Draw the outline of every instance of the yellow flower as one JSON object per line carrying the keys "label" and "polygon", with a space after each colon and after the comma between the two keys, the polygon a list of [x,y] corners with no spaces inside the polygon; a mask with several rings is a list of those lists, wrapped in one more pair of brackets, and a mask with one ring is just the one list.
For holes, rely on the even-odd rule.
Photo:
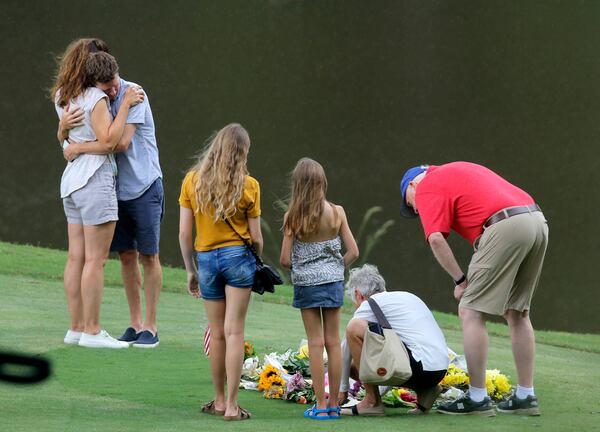
{"label": "yellow flower", "polygon": [[500,371],[496,369],[491,370],[486,370],[486,390],[490,396],[496,399],[501,399],[509,393],[512,387],[506,375],[500,373]]}
{"label": "yellow flower", "polygon": [[500,398],[501,398],[506,395],[511,391],[511,385],[508,379],[505,375],[501,374],[500,374],[496,377],[495,381],[496,389],[496,396]]}
{"label": "yellow flower", "polygon": [[[486,370],[486,391],[491,397],[497,400],[501,399],[511,392],[512,387],[507,376],[502,374],[499,370],[496,369]],[[442,387],[463,387],[469,385],[470,380],[467,372],[459,368],[455,364],[450,364],[446,374],[440,384]]]}
{"label": "yellow flower", "polygon": [[464,371],[453,364],[450,364],[447,372],[440,384],[444,387],[460,386],[464,386],[469,384],[469,380],[468,376],[465,371]]}
{"label": "yellow flower", "polygon": [[258,390],[263,392],[263,397],[273,399],[278,399],[284,394],[284,390],[285,382],[280,375],[280,371],[274,367],[270,364],[268,364],[260,375],[259,379]]}
{"label": "yellow flower", "polygon": [[309,353],[308,346],[309,345],[305,344],[300,347],[298,356],[296,356],[300,359],[310,358],[309,357]]}
{"label": "yellow flower", "polygon": [[495,390],[495,386],[491,377],[491,376],[486,374],[486,388],[488,395],[492,396],[494,394]]}

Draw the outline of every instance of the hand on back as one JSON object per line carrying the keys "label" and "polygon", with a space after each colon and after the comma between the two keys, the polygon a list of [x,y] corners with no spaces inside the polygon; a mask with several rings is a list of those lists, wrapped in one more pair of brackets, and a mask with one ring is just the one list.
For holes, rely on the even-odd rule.
{"label": "hand on back", "polygon": [[84,115],[84,111],[80,107],[76,106],[70,110],[70,106],[68,104],[64,110],[59,122],[59,127],[64,130],[69,130],[79,126],[83,125]]}

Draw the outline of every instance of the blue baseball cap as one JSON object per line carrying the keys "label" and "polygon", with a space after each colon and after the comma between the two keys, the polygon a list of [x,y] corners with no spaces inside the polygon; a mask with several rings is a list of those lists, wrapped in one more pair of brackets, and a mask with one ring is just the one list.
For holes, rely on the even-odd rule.
{"label": "blue baseball cap", "polygon": [[416,177],[427,170],[429,167],[429,165],[421,165],[408,169],[405,173],[401,181],[400,186],[401,193],[402,199],[400,207],[400,211],[401,215],[407,218],[414,218],[418,216],[414,211],[412,207],[408,206],[406,202],[406,191],[408,187],[410,182]]}

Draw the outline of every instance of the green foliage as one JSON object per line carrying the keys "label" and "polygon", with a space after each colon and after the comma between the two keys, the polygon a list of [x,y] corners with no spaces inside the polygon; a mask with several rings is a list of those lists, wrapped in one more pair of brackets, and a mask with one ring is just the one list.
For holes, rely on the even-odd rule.
{"label": "green foliage", "polygon": [[[356,238],[360,253],[360,257],[354,266],[360,266],[367,262],[372,252],[390,228],[394,225],[395,221],[391,219],[387,220],[378,226],[375,223],[373,219],[377,214],[382,212],[383,208],[379,206],[374,206],[366,210],[363,216]],[[366,231],[370,229],[370,232]]]}
{"label": "green foliage", "polygon": [[288,372],[289,374],[300,373],[304,377],[310,377],[311,375],[310,369],[309,362],[307,358],[301,358],[296,355],[291,355],[282,365]]}

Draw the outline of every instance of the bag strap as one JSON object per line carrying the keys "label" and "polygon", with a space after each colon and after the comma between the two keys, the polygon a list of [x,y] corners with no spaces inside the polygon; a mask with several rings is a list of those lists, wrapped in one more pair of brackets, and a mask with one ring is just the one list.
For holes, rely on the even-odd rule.
{"label": "bag strap", "polygon": [[371,308],[371,309],[376,317],[378,322],[381,327],[386,329],[390,329],[392,328],[388,321],[387,320],[381,309],[375,300],[371,298],[367,298],[368,302]]}
{"label": "bag strap", "polygon": [[241,239],[244,243],[246,247],[250,250],[254,257],[255,257],[257,264],[262,265],[264,265],[263,261],[257,253],[253,245],[238,232],[231,223],[228,218],[223,218],[224,222],[226,222],[229,226]]}

